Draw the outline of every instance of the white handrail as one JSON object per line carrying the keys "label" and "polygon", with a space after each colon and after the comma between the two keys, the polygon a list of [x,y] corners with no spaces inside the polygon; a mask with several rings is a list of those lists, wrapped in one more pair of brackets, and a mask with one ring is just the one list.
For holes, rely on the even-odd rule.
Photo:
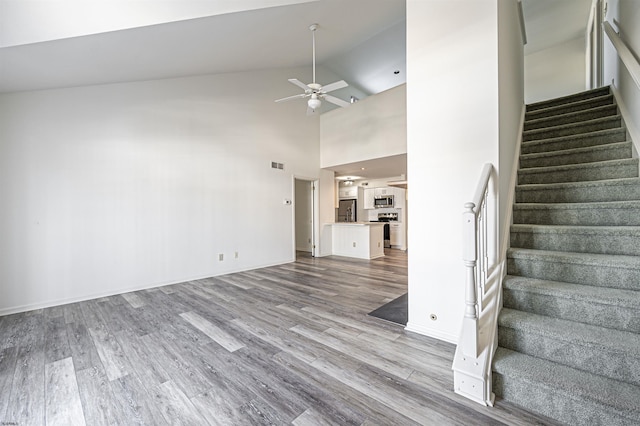
{"label": "white handrail", "polygon": [[492,164],[484,164],[482,171],[472,202],[465,202],[463,216],[463,259],[465,267],[465,309],[462,328],[453,364],[455,392],[484,405],[493,405],[493,394],[491,390],[491,364],[495,343],[495,324],[500,303],[501,269],[497,268],[496,255],[498,242],[496,188],[497,174]]}
{"label": "white handrail", "polygon": [[619,35],[613,28],[609,22],[605,21],[603,25],[604,30],[610,40],[618,53],[618,55],[629,72],[636,85],[640,90],[640,64],[626,44]]}

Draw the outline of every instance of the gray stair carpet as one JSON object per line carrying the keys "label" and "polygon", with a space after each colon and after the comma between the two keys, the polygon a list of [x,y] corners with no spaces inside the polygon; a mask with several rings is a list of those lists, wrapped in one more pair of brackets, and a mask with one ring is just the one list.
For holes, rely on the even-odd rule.
{"label": "gray stair carpet", "polygon": [[633,157],[633,148],[609,87],[605,87],[527,106],[507,259],[507,275],[503,284],[503,307],[498,320],[498,345],[493,364],[493,388],[497,397],[564,424],[571,425],[640,425],[640,183],[638,159]]}

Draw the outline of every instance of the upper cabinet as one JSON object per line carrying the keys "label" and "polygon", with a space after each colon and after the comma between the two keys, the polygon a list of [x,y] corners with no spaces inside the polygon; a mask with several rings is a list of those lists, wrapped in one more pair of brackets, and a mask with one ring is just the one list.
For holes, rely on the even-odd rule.
{"label": "upper cabinet", "polygon": [[374,209],[375,188],[367,188],[365,189],[364,190],[364,209]]}
{"label": "upper cabinet", "polygon": [[358,187],[356,186],[347,186],[345,187],[339,187],[339,199],[356,199],[358,195]]}

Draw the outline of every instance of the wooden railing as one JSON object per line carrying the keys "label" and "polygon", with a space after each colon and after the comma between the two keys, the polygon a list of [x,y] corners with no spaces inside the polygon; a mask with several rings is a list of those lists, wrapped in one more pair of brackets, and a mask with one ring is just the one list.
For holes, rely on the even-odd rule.
{"label": "wooden railing", "polygon": [[492,164],[485,164],[473,199],[464,205],[463,220],[463,259],[466,271],[465,290],[465,310],[462,328],[453,363],[455,392],[484,405],[493,405],[493,394],[491,390],[491,363],[497,344],[496,333],[498,312],[501,305],[501,293],[502,263],[497,260],[498,247],[497,206],[497,173]]}

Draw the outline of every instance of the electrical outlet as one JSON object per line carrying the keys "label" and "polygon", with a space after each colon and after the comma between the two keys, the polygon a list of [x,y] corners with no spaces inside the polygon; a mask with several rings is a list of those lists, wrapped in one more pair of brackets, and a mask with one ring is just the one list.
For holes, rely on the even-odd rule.
{"label": "electrical outlet", "polygon": [[381,243],[379,241],[377,244],[378,247],[381,247]]}
{"label": "electrical outlet", "polygon": [[219,261],[223,261],[224,259],[224,254],[220,253],[222,254],[219,254]]}
{"label": "electrical outlet", "polygon": [[353,247],[356,247],[356,242],[353,242]]}
{"label": "electrical outlet", "polygon": [[239,257],[239,252],[236,251],[235,254],[235,259],[238,259]]}

